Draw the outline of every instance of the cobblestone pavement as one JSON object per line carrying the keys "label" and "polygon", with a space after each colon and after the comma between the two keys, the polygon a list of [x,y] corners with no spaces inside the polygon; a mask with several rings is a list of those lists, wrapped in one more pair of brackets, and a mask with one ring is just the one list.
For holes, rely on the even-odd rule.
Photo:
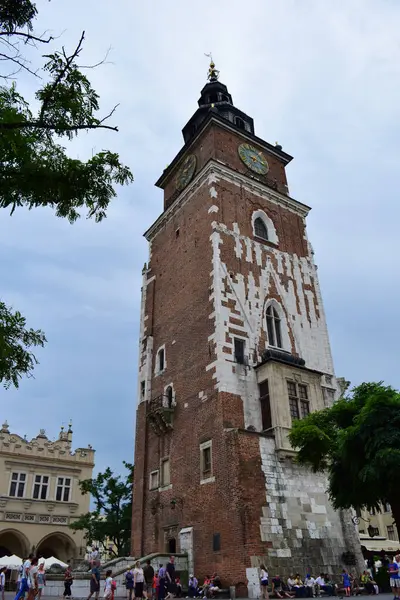
{"label": "cobblestone pavement", "polygon": [[[393,600],[393,594],[379,594],[376,600]],[[5,600],[11,600],[15,597],[15,593],[7,592],[5,594]],[[45,598],[49,600],[60,600],[60,598],[52,596],[47,596],[43,594],[42,598]],[[372,597],[364,595],[366,596],[360,596],[356,597],[361,600],[365,599],[366,600],[371,598],[375,598],[375,596]],[[125,596],[117,596],[115,600],[125,600]],[[103,599],[102,595],[99,595],[100,600],[104,600]],[[341,596],[338,596],[337,599],[340,600]],[[238,597],[236,600],[240,600]],[[77,598],[73,599],[77,600]]]}

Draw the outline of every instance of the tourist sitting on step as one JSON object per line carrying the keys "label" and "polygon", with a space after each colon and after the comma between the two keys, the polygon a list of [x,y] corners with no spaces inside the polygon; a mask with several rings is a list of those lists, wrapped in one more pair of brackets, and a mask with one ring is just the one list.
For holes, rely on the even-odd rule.
{"label": "tourist sitting on step", "polygon": [[304,598],[306,595],[306,589],[304,584],[302,580],[301,579],[300,574],[297,573],[294,580],[293,590],[294,590],[296,599],[297,598]]}
{"label": "tourist sitting on step", "polygon": [[195,598],[200,595],[200,592],[197,579],[192,573],[189,578],[188,587],[188,597],[191,598]]}
{"label": "tourist sitting on step", "polygon": [[304,583],[305,583],[306,591],[306,596],[307,598],[311,598],[315,596],[315,590],[316,584],[315,579],[310,572],[306,576]]}
{"label": "tourist sitting on step", "polygon": [[280,599],[285,598],[292,598],[295,596],[289,590],[288,586],[285,584],[279,575],[276,575],[271,582],[271,592],[272,596],[275,596]]}

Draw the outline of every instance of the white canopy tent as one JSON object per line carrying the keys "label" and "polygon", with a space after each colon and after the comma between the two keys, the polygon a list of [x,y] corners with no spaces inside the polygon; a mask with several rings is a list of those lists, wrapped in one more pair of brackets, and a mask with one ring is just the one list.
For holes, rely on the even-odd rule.
{"label": "white canopy tent", "polygon": [[5,556],[1,558],[0,559],[0,568],[2,567],[6,567],[11,570],[17,570],[22,564],[22,559],[19,557],[15,555],[10,555],[12,556]]}
{"label": "white canopy tent", "polygon": [[62,561],[53,556],[52,557],[45,559],[41,559],[39,560],[39,564],[44,564],[45,569],[48,569],[55,564],[60,566],[64,568],[66,568],[68,565]]}

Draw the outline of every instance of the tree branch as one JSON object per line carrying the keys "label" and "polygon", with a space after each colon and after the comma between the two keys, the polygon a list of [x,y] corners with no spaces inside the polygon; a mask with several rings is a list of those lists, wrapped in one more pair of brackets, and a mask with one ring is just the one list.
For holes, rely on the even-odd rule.
{"label": "tree branch", "polygon": [[48,104],[50,101],[54,91],[64,76],[67,71],[70,67],[73,61],[78,55],[81,50],[85,34],[85,31],[83,31],[81,37],[77,46],[75,50],[72,55],[68,58],[66,57],[64,47],[63,48],[63,52],[66,59],[66,63],[63,69],[59,73],[50,89],[46,99],[44,99],[40,113],[39,118],[40,121],[43,120],[44,114]]}
{"label": "tree branch", "polygon": [[21,32],[14,31],[12,32],[0,32],[0,37],[9,37],[15,35],[15,36],[19,36],[25,38],[27,42],[31,40],[36,41],[47,44],[51,41],[55,39],[52,35],[47,39],[45,39],[29,34]]}
{"label": "tree branch", "polygon": [[[114,127],[101,124],[104,120],[104,119],[97,124],[87,124],[68,126],[64,126],[53,124],[48,124],[42,121],[26,121],[10,123],[0,123],[0,130],[8,130],[28,128],[41,129],[45,130],[60,131],[70,131],[90,129],[106,129],[118,132],[118,127]],[[113,111],[106,118],[110,117]]]}

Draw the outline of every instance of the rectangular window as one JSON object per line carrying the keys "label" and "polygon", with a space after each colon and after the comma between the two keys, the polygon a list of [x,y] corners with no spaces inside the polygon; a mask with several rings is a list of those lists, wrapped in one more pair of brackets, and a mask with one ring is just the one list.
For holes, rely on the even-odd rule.
{"label": "rectangular window", "polygon": [[245,341],[241,339],[237,338],[234,338],[234,351],[235,361],[240,364],[244,364],[245,360]]}
{"label": "rectangular window", "polygon": [[149,483],[150,490],[153,490],[158,488],[159,486],[159,472],[160,471],[156,470],[150,473],[150,485]]}
{"label": "rectangular window", "polygon": [[70,500],[71,482],[71,478],[58,477],[57,481],[56,494],[56,500],[59,501],[67,502]]}
{"label": "rectangular window", "polygon": [[272,421],[270,400],[268,380],[264,380],[259,386],[260,401],[261,407],[262,427],[263,432],[272,428]]}
{"label": "rectangular window", "polygon": [[35,475],[34,481],[33,492],[33,498],[35,499],[46,500],[47,498],[49,483],[49,476],[41,475]]}
{"label": "rectangular window", "polygon": [[393,541],[397,541],[397,538],[395,530],[393,525],[389,525],[391,526],[387,526],[387,535],[388,539]]}
{"label": "rectangular window", "polygon": [[10,489],[9,496],[16,497],[20,498],[24,497],[26,478],[26,474],[23,473],[13,472],[11,476]]}
{"label": "rectangular window", "polygon": [[378,536],[380,536],[380,531],[378,527],[371,527],[372,531],[371,532],[373,537]]}
{"label": "rectangular window", "polygon": [[213,551],[215,552],[219,552],[221,548],[221,538],[220,533],[217,533],[213,534]]}
{"label": "rectangular window", "polygon": [[391,505],[388,503],[387,502],[384,506],[384,511],[387,513],[391,513]]}
{"label": "rectangular window", "polygon": [[158,371],[161,372],[164,370],[165,360],[165,358],[164,349],[160,349],[158,355]]}
{"label": "rectangular window", "polygon": [[141,399],[143,399],[145,396],[145,390],[146,388],[145,381],[141,381],[140,388]]}
{"label": "rectangular window", "polygon": [[205,442],[200,445],[200,468],[201,480],[206,480],[211,478],[213,474],[212,471],[212,441],[210,440]]}
{"label": "rectangular window", "polygon": [[303,384],[297,384],[292,381],[287,381],[287,387],[288,391],[289,401],[290,414],[292,419],[302,419],[306,417],[310,414],[310,406],[308,396],[308,390],[307,385]]}
{"label": "rectangular window", "polygon": [[170,485],[170,462],[169,458],[166,458],[161,461],[161,485],[162,487]]}

